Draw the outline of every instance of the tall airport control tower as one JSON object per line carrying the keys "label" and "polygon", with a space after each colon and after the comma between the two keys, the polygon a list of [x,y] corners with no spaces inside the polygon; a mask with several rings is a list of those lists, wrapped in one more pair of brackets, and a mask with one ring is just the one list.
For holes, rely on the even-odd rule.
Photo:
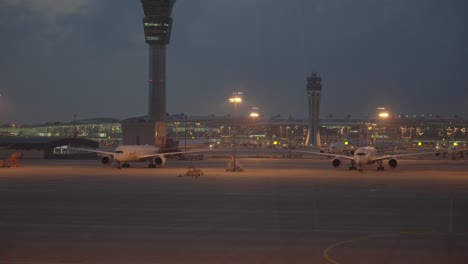
{"label": "tall airport control tower", "polygon": [[141,0],[145,16],[143,19],[145,40],[149,45],[149,90],[148,113],[148,121],[153,122],[164,122],[166,114],[166,45],[169,44],[171,32],[172,24],[171,14],[175,0]]}
{"label": "tall airport control tower", "polygon": [[166,45],[169,44],[173,20],[171,16],[175,0],[141,0],[145,17],[143,19],[145,40],[149,47],[149,87],[148,110],[147,123],[134,123],[122,124],[123,140],[123,144],[133,144],[137,145],[144,144],[149,144],[161,147],[166,147],[166,51]]}
{"label": "tall airport control tower", "polygon": [[306,140],[306,146],[311,144],[315,146],[321,146],[320,134],[319,129],[319,116],[320,96],[322,87],[321,82],[322,78],[318,73],[314,72],[307,78],[307,82],[306,87],[308,99],[309,113],[308,132]]}

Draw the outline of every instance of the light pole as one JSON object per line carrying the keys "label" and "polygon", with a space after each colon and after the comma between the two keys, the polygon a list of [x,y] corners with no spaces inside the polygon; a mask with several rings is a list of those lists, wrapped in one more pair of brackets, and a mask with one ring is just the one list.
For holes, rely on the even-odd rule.
{"label": "light pole", "polygon": [[291,139],[289,134],[290,128],[288,125],[286,128],[286,139],[288,143],[287,142],[288,146],[288,158],[291,158]]}
{"label": "light pole", "polygon": [[253,129],[254,133],[257,133],[256,129],[257,129],[256,125],[257,121],[260,116],[259,109],[258,107],[252,107],[252,112],[250,114],[251,119],[252,117],[253,123]]}
{"label": "light pole", "polygon": [[176,134],[176,139],[178,142],[178,125],[181,123],[177,121],[175,122],[174,123],[176,127],[176,132],[175,130]]}
{"label": "light pole", "polygon": [[[254,133],[254,137],[257,132],[256,129],[256,124],[257,120],[260,115],[258,112],[259,107],[253,107],[252,110],[253,110],[250,114],[250,116],[253,120],[254,124],[253,125],[253,130],[255,134]],[[254,143],[255,141],[254,148],[254,156],[256,156],[257,152],[257,146],[259,146],[259,143],[257,138],[255,138]]]}
{"label": "light pole", "polygon": [[234,135],[233,140],[234,138],[233,149],[233,166],[232,171],[235,172],[237,171],[237,162],[236,157],[237,145],[237,141],[236,119],[236,114],[237,104],[242,102],[242,98],[240,97],[242,94],[242,92],[234,92],[233,95],[233,97],[229,98],[229,102],[233,103],[234,105],[233,121]]}
{"label": "light pole", "polygon": [[73,137],[75,138],[78,137],[78,132],[76,122],[77,114],[73,114],[73,119],[74,133]]}
{"label": "light pole", "polygon": [[387,109],[383,107],[380,107],[376,109],[380,112],[378,114],[379,118],[383,120],[382,122],[384,126],[383,142],[384,148],[386,143],[385,140],[385,139],[387,136],[387,128],[388,124],[384,121],[390,117],[390,115]]}
{"label": "light pole", "polygon": [[184,151],[186,156],[187,146],[187,118],[188,118],[185,114],[184,117]]}
{"label": "light pole", "polygon": [[201,123],[197,122],[195,124],[197,128],[197,139],[201,138],[200,137],[199,134],[200,128],[200,124]]}

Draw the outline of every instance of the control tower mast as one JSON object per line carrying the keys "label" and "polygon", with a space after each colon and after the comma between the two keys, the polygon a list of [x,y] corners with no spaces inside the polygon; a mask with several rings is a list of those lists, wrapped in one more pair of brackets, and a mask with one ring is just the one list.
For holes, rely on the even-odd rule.
{"label": "control tower mast", "polygon": [[141,0],[145,17],[143,19],[145,40],[149,45],[149,90],[148,113],[148,122],[164,122],[166,117],[166,45],[169,44],[173,19],[172,21],[171,14],[175,0]]}
{"label": "control tower mast", "polygon": [[306,145],[321,146],[320,134],[319,129],[319,116],[320,96],[322,87],[321,82],[322,78],[318,73],[314,72],[307,78],[307,82],[306,87],[308,99],[309,113],[308,132],[306,140]]}

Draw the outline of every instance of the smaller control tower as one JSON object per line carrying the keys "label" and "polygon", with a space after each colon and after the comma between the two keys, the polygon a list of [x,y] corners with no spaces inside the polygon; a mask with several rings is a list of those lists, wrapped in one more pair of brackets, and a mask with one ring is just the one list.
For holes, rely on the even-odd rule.
{"label": "smaller control tower", "polygon": [[319,116],[320,96],[322,87],[321,82],[322,78],[318,73],[312,72],[311,76],[307,78],[307,82],[306,87],[308,99],[309,113],[308,132],[306,140],[306,145],[321,146],[320,134],[319,129]]}

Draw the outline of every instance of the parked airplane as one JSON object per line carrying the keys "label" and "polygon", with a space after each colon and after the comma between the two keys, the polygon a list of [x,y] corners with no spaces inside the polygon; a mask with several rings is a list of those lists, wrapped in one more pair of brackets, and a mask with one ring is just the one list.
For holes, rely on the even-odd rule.
{"label": "parked airplane", "polygon": [[353,156],[349,156],[343,155],[314,152],[302,151],[297,151],[300,152],[331,157],[333,158],[332,163],[333,167],[341,167],[342,163],[341,159],[350,160],[351,164],[348,170],[357,170],[356,164],[359,166],[359,171],[362,171],[362,166],[377,163],[378,165],[378,170],[384,170],[383,161],[388,159],[388,163],[391,168],[396,168],[398,164],[397,158],[399,157],[414,156],[432,154],[438,154],[438,151],[419,153],[401,154],[395,155],[391,155],[377,156],[378,151],[373,147],[361,147],[356,149]]}
{"label": "parked airplane", "polygon": [[319,152],[322,153],[327,153],[334,154],[345,153],[348,155],[353,155],[355,150],[355,147],[348,141],[341,141],[343,142],[338,142],[332,143],[327,147],[329,148],[324,147],[320,148],[321,147],[313,147],[319,149]]}
{"label": "parked airplane", "polygon": [[[151,145],[121,145],[112,152],[79,148],[70,147],[70,149],[97,153],[101,158],[100,160],[103,165],[111,165],[114,161],[118,163],[118,168],[123,167],[130,167],[129,162],[142,162],[147,161],[150,168],[161,167],[165,165],[166,161],[166,156],[187,153],[182,151],[176,152],[159,153],[159,148]],[[199,150],[195,151],[190,152],[196,152],[207,151],[205,150]]]}

